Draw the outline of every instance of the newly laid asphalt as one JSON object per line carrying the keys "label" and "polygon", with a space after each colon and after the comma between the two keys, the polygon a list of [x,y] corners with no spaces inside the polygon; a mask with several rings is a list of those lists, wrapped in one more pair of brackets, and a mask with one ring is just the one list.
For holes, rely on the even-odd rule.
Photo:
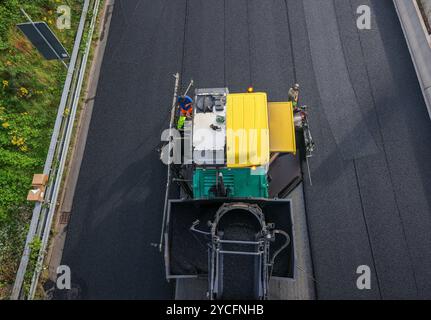
{"label": "newly laid asphalt", "polygon": [[[160,0],[116,0],[84,157],[80,173],[62,262],[72,267],[72,281],[80,285],[83,299],[112,298],[168,299],[173,297],[173,286],[165,283],[162,256],[151,244],[158,241],[162,217],[166,168],[159,162],[156,150],[162,130],[167,126],[174,82],[172,74],[178,71],[183,75],[183,88],[192,77],[198,87],[229,87],[231,92],[243,91],[251,84],[259,91],[266,91],[271,101],[286,101],[288,87],[296,80],[302,87],[301,101],[311,107],[311,125],[317,149],[310,163],[313,186],[305,182],[305,196],[317,299],[431,298],[431,126],[426,108],[392,1],[388,0],[302,0]],[[356,26],[356,7],[367,3],[372,9],[372,29],[360,31]],[[356,268],[365,264],[371,268],[371,290],[358,290]]]}

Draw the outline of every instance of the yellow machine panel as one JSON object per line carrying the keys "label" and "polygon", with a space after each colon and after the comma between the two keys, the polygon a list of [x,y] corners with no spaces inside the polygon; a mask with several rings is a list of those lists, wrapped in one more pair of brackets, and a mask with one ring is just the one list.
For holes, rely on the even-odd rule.
{"label": "yellow machine panel", "polygon": [[267,95],[264,93],[245,93],[241,94],[229,94],[227,97],[227,112],[226,117],[227,141],[227,166],[230,168],[241,168],[266,165],[269,161],[270,155],[270,148],[268,110]]}
{"label": "yellow machine panel", "polygon": [[274,103],[270,102],[272,103],[268,103],[269,120],[270,142],[270,153],[291,153],[296,154],[296,145],[295,128],[293,114],[293,106],[292,102],[278,102]]}

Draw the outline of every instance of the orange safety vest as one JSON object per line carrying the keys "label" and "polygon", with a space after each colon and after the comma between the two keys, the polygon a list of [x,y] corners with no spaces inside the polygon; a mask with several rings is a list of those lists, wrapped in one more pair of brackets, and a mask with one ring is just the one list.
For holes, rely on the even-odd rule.
{"label": "orange safety vest", "polygon": [[185,109],[181,107],[181,114],[184,115],[188,116],[192,114],[193,110],[193,109],[191,104],[187,105],[190,107],[187,109]]}

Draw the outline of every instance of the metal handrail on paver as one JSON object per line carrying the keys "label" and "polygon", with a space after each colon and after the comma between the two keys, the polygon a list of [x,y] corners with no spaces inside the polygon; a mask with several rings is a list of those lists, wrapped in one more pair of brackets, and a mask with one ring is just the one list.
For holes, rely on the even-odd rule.
{"label": "metal handrail on paver", "polygon": [[[49,180],[43,204],[38,202],[34,208],[30,225],[23,253],[15,281],[11,296],[12,300],[23,299],[33,299],[36,289],[45,256],[57,202],[58,193],[62,183],[63,173],[67,157],[75,119],[77,109],[80,97],[92,41],[93,34],[95,27],[100,0],[94,0],[93,14],[88,31],[88,35],[86,39],[83,39],[84,31],[86,25],[88,12],[90,4],[90,0],[85,0],[78,28],[60,103],[48,153],[43,173],[49,176]],[[31,245],[35,238],[41,238],[41,246],[37,258],[37,262],[33,274],[29,292],[26,294],[23,289],[24,282],[28,267],[31,251]],[[76,68],[79,54],[81,50],[81,44],[83,40],[86,40],[85,50],[78,68]],[[71,105],[69,114],[65,116],[66,104]],[[72,87],[74,76],[76,82]]]}

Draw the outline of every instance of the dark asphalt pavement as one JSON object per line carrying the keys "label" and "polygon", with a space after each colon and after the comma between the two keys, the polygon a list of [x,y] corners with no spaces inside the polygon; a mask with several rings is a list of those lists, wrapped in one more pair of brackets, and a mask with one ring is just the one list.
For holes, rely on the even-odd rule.
{"label": "dark asphalt pavement", "polygon": [[[431,168],[431,150],[428,145],[431,138],[431,127],[415,73],[392,2],[379,0],[369,1],[319,1],[305,0],[304,4],[306,20],[312,50],[310,59],[313,63],[316,79],[310,79],[309,74],[314,71],[308,68],[298,72],[298,76],[306,88],[305,102],[316,107],[312,121],[318,151],[311,165],[314,187],[306,186],[306,199],[318,297],[325,299],[348,298],[431,298],[431,218],[430,214]],[[359,31],[356,27],[354,14],[358,5],[369,3],[373,14],[372,31]],[[358,265],[369,265],[373,274],[372,291],[360,291],[356,289],[356,269]],[[328,64],[332,68],[348,70],[348,77],[343,84],[337,79],[331,79],[333,69],[327,69]],[[320,52],[326,53],[330,49],[334,50],[333,56],[337,58],[337,67],[328,61],[321,61]],[[327,95],[327,83],[321,83],[319,79],[336,82],[332,102]],[[342,98],[352,87],[355,98],[347,108]],[[324,46],[337,43],[336,36],[340,38],[342,46],[328,48]],[[330,120],[336,113],[342,121],[335,124]],[[337,33],[329,20],[335,18],[338,25]],[[316,10],[321,17],[322,24],[316,23]],[[361,141],[353,150],[349,147]],[[336,76],[341,71],[335,70]]]}
{"label": "dark asphalt pavement", "polygon": [[[168,125],[174,80],[171,75],[179,70],[183,75],[183,88],[192,77],[198,87],[228,86],[232,92],[244,91],[250,83],[258,90],[267,91],[271,101],[286,101],[288,87],[296,80],[302,85],[302,102],[312,108],[311,125],[318,149],[310,164],[314,186],[305,185],[307,214],[318,299],[389,298],[431,298],[431,148],[431,128],[427,112],[394,8],[391,0],[326,0],[267,0],[117,0],[115,6],[90,128],[63,255],[63,263],[71,267],[73,280],[82,287],[84,299],[156,299],[173,297],[173,286],[165,283],[162,256],[150,244],[158,241],[161,224],[166,170],[155,152],[162,129]],[[372,30],[360,31],[356,28],[356,7],[368,2],[373,14]],[[356,267],[367,264],[372,269],[372,290],[361,291],[356,288]]]}

